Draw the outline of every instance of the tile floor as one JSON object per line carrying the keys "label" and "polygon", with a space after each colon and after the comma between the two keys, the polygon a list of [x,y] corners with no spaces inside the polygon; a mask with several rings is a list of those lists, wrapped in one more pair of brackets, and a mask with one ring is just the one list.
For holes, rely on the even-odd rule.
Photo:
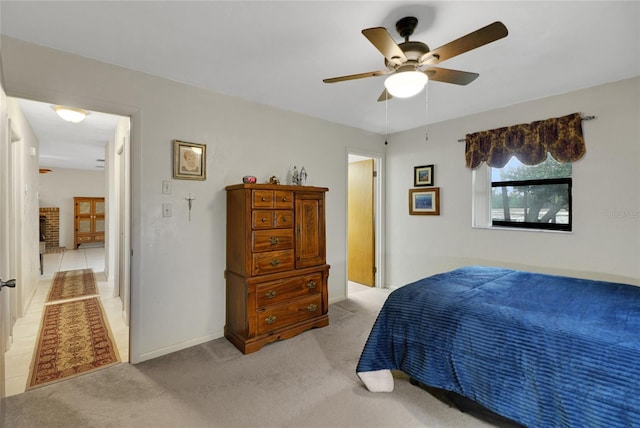
{"label": "tile floor", "polygon": [[5,374],[6,396],[23,393],[25,389],[45,301],[55,272],[76,269],[92,268],[95,274],[102,304],[106,313],[111,330],[122,361],[128,361],[129,339],[129,328],[125,325],[122,313],[122,304],[120,298],[113,296],[113,282],[108,282],[104,272],[104,247],[89,247],[76,250],[67,250],[61,253],[44,254],[43,273],[34,296],[25,316],[17,320],[13,332],[13,342],[10,349],[5,354]]}

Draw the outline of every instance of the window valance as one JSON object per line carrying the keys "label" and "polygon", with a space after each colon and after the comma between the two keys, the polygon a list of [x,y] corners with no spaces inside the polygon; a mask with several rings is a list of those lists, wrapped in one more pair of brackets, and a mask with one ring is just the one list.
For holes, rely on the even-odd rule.
{"label": "window valance", "polygon": [[512,156],[516,156],[519,161],[527,165],[535,165],[545,161],[548,152],[560,163],[574,162],[581,158],[586,151],[582,129],[582,118],[578,112],[570,115],[533,122],[529,124],[520,124],[466,135],[466,167],[476,169],[482,162],[486,162],[490,167],[503,168]]}

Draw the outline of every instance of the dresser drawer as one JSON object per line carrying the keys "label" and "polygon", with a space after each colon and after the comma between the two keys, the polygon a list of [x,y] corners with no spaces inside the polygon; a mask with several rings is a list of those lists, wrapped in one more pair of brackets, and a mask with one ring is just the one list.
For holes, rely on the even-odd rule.
{"label": "dresser drawer", "polygon": [[252,208],[273,208],[274,204],[273,197],[274,199],[274,192],[271,190],[252,190]]}
{"label": "dresser drawer", "polygon": [[289,191],[284,191],[276,190],[274,196],[274,208],[281,209],[293,209],[293,192]]}
{"label": "dresser drawer", "polygon": [[293,248],[293,229],[270,229],[268,230],[257,230],[252,233],[252,251],[255,253],[259,252],[281,250]]}
{"label": "dresser drawer", "polygon": [[275,214],[273,210],[254,210],[252,213],[252,229],[270,229],[274,227],[274,216]]}
{"label": "dresser drawer", "polygon": [[278,210],[274,212],[274,227],[279,228],[293,228],[293,211],[287,210]]}
{"label": "dresser drawer", "polygon": [[258,253],[252,255],[252,275],[261,275],[294,269],[294,251],[290,248],[289,250],[273,251]]}
{"label": "dresser drawer", "polygon": [[257,333],[261,334],[313,318],[322,314],[322,296],[320,294],[307,297],[260,309],[257,314]]}
{"label": "dresser drawer", "polygon": [[306,275],[264,283],[257,285],[256,290],[257,307],[259,308],[308,295],[320,293],[322,289],[322,275],[318,273]]}
{"label": "dresser drawer", "polygon": [[254,210],[252,213],[252,229],[285,228],[293,228],[293,211],[289,210]]}

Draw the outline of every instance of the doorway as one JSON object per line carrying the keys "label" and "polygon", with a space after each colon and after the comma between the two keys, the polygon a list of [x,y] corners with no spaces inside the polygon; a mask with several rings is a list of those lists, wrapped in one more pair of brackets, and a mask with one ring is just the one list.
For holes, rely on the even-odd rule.
{"label": "doorway", "polygon": [[382,219],[382,156],[378,154],[350,151],[348,155],[347,214],[347,278],[348,288],[361,287],[382,287],[383,270],[382,255],[383,236]]}
{"label": "doorway", "polygon": [[[24,332],[24,324],[33,323],[32,314],[36,311],[38,319],[34,322],[39,326],[41,311],[37,310],[43,288],[48,288],[56,271],[93,268],[98,287],[103,298],[116,298],[118,306],[113,309],[126,335],[122,346],[118,343],[123,363],[128,361],[129,333],[129,286],[130,280],[129,261],[130,205],[130,117],[90,111],[88,117],[96,121],[84,124],[85,128],[95,124],[96,129],[105,125],[105,120],[98,122],[101,117],[112,116],[113,126],[108,129],[110,138],[102,140],[99,154],[92,154],[92,160],[97,163],[93,170],[75,165],[82,160],[83,147],[73,148],[69,157],[68,146],[58,154],[50,150],[43,157],[45,136],[58,135],[57,130],[45,127],[37,118],[38,114],[53,113],[52,103],[48,103],[10,98],[11,107],[9,113],[16,114],[34,130],[35,138],[27,138],[30,156],[40,155],[40,171],[26,171],[37,178],[27,177],[25,185],[37,190],[36,207],[60,206],[65,208],[64,218],[60,218],[61,239],[59,248],[51,248],[52,252],[44,255],[42,266],[39,260],[21,260],[22,265],[13,266],[13,259],[9,265],[13,268],[30,272],[34,264],[39,266],[33,286],[35,291],[26,295],[25,304],[19,307],[17,312],[23,322],[11,334],[16,345]],[[85,196],[95,185],[94,176],[103,186],[99,188],[107,202],[106,214],[107,220],[103,248],[98,244],[80,245],[80,251],[76,251],[73,230],[73,196]],[[24,389],[25,381],[5,383],[16,372],[12,363],[21,348],[15,345],[6,354],[0,355],[5,367],[7,377],[3,379],[8,395],[16,393],[16,384],[21,384]],[[72,127],[73,132],[81,133],[80,128],[54,117],[62,127]],[[114,300],[103,300],[103,306],[114,306]],[[40,227],[25,221],[22,228]],[[31,231],[20,231],[21,236],[31,237]],[[9,186],[13,186],[15,178],[12,174],[9,178]],[[110,319],[112,334],[118,336]],[[68,161],[70,165],[54,163],[63,160]],[[35,338],[19,341],[20,346]],[[41,108],[42,112],[34,112],[29,108]],[[74,140],[74,136],[68,137],[64,141]],[[31,359],[32,350],[28,356],[23,358]],[[31,105],[25,109],[23,102]],[[63,221],[68,221],[68,225],[62,226]],[[108,295],[103,295],[103,290],[107,290]],[[108,313],[112,308],[104,307]],[[42,163],[44,158],[50,163]],[[34,107],[30,104],[43,104]],[[17,104],[19,113],[14,109]],[[19,212],[23,207],[16,207]],[[39,230],[34,235],[40,236]]]}

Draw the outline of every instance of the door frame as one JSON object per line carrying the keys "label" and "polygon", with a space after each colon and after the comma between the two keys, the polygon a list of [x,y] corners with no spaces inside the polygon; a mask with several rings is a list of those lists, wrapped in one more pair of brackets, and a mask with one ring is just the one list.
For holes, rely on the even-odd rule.
{"label": "door frame", "polygon": [[[376,267],[375,280],[375,288],[385,288],[384,278],[385,266],[383,257],[385,245],[385,212],[384,208],[385,204],[384,189],[384,154],[380,152],[351,148],[347,147],[346,153],[345,174],[345,188],[348,189],[348,176],[349,160],[350,156],[355,156],[372,159],[374,160],[374,171],[376,175],[373,182],[374,188],[374,206],[375,258],[374,262]],[[345,271],[345,295],[348,295],[348,229],[345,234],[345,239],[344,243],[347,256],[345,262],[347,265]],[[348,192],[345,192],[345,224],[347,224],[348,212]]]}
{"label": "door frame", "polygon": [[[134,115],[139,113],[132,114],[111,109],[102,109],[99,105],[89,107],[79,104],[78,106],[91,111],[102,112],[128,118],[128,128],[126,134],[126,141],[116,149],[115,144],[111,146],[110,156],[113,161],[117,157],[121,158],[119,175],[124,182],[124,189],[116,188],[114,194],[108,194],[110,199],[125,204],[119,206],[119,211],[126,211],[108,219],[109,223],[117,223],[117,230],[122,231],[123,237],[117,236],[110,244],[115,246],[116,250],[114,270],[120,271],[120,266],[123,266],[119,280],[125,285],[124,296],[120,296],[123,301],[123,311],[122,315],[129,330],[129,348],[131,348],[131,330],[130,319],[131,319],[129,298],[130,294],[131,275],[131,223],[132,211],[131,196],[132,192],[131,165],[132,150],[131,146]],[[57,102],[48,98],[33,97],[32,100],[49,104],[56,104]],[[108,258],[105,241],[105,274],[108,269]],[[121,238],[124,242],[125,251],[119,252]],[[5,95],[6,97],[15,98],[25,98],[19,95]],[[10,176],[8,186],[15,185]],[[114,278],[114,293],[117,286]],[[125,224],[119,224],[124,218]],[[12,138],[9,130],[8,138]],[[120,190],[124,190],[124,194],[120,194]],[[4,361],[4,353],[0,357]],[[118,148],[120,153],[115,153]],[[131,356],[128,361],[131,362]]]}
{"label": "door frame", "polygon": [[[8,256],[9,242],[8,236],[9,232],[9,221],[8,217],[9,213],[8,205],[9,191],[9,176],[8,169],[9,161],[8,156],[9,152],[8,148],[9,144],[9,124],[7,115],[6,98],[3,88],[3,83],[0,69],[0,277],[5,281],[9,280],[9,260]],[[5,290],[0,289],[0,425],[4,426],[5,410],[5,368],[4,364],[5,356],[5,349],[10,322],[9,311],[9,288]]]}

